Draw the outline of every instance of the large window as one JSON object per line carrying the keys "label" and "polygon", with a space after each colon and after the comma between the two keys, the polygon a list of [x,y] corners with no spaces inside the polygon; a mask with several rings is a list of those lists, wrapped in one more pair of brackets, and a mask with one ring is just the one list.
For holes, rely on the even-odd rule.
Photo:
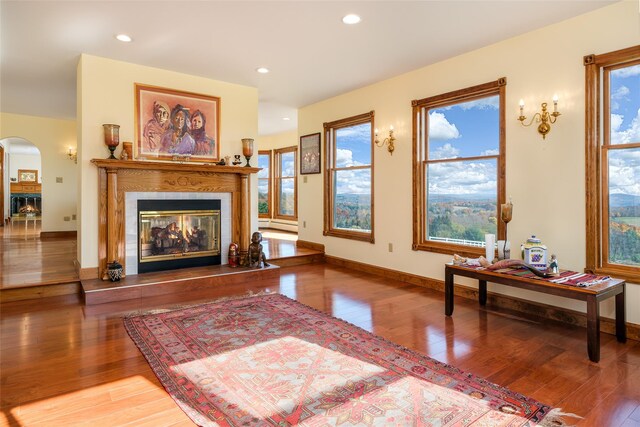
{"label": "large window", "polygon": [[637,281],[640,276],[640,46],[601,55],[585,56],[587,97],[586,102],[586,135],[587,157],[586,173],[587,227],[587,270]]}
{"label": "large window", "polygon": [[260,218],[271,218],[271,193],[272,195],[271,186],[271,160],[272,162],[271,150],[260,150],[258,153],[258,167],[262,168],[262,170],[258,172],[258,210]]}
{"label": "large window", "polygon": [[505,185],[504,178],[505,164],[504,117],[505,77],[496,81],[412,102],[414,122],[413,128],[414,138],[414,230],[413,249],[476,256],[484,253],[484,235],[490,233],[504,239],[503,223],[499,219],[499,204],[504,203]]}
{"label": "large window", "polygon": [[324,124],[326,161],[325,162],[325,188],[324,235],[374,242],[373,216],[373,145],[374,111],[368,113]]}
{"label": "large window", "polygon": [[297,220],[297,146],[278,149],[274,150],[275,162],[276,166],[274,171],[275,181],[275,218],[291,220]]}

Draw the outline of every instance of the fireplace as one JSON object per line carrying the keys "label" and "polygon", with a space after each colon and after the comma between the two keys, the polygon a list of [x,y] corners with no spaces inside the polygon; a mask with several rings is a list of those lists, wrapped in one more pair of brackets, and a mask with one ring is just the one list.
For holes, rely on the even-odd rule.
{"label": "fireplace", "polygon": [[180,200],[138,200],[138,273],[190,267],[221,264],[221,200]]}
{"label": "fireplace", "polygon": [[[126,275],[138,275],[138,257],[139,249],[137,200],[221,200],[221,264],[227,264],[227,249],[231,242],[238,243],[240,254],[247,254],[251,230],[250,176],[258,172],[260,168],[211,165],[206,164],[166,162],[132,160],[92,159],[91,162],[98,167],[98,267],[97,276],[103,280],[109,280],[107,264],[116,259],[122,264]],[[90,266],[80,271],[81,280],[95,277],[96,270]]]}

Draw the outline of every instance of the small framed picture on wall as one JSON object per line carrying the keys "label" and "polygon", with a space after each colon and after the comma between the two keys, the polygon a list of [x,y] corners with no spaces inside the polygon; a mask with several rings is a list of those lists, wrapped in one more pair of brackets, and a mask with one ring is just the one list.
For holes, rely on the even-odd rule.
{"label": "small framed picture on wall", "polygon": [[300,174],[316,174],[320,173],[321,153],[320,145],[321,133],[315,133],[300,137]]}

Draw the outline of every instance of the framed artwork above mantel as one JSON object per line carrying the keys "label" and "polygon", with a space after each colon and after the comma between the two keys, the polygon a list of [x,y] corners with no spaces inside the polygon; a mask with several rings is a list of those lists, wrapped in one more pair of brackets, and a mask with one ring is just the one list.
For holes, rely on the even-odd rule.
{"label": "framed artwork above mantel", "polygon": [[22,169],[18,169],[18,182],[22,182],[37,183],[38,181],[38,170]]}
{"label": "framed artwork above mantel", "polygon": [[220,105],[221,101],[219,97],[139,84],[135,83],[135,155],[136,159],[157,160],[175,160],[175,158],[186,158],[191,161],[212,162],[219,160],[220,146]]}

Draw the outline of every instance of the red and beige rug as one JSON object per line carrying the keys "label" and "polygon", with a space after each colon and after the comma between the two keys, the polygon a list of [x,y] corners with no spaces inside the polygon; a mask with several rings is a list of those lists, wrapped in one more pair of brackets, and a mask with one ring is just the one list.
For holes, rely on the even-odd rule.
{"label": "red and beige rug", "polygon": [[329,316],[281,295],[271,294],[221,301],[163,313],[133,316],[125,319],[125,327],[170,395],[195,423],[205,426],[431,426],[518,426],[559,425],[549,406],[397,345],[343,321]]}

